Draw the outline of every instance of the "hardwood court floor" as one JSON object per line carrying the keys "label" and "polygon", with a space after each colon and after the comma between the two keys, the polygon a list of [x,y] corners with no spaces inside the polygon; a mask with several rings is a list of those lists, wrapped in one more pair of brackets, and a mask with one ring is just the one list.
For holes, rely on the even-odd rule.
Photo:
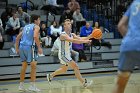
{"label": "hardwood court floor", "polygon": [[[43,91],[39,92],[40,93],[111,93],[112,89],[114,85],[115,77],[117,75],[99,75],[91,74],[89,75],[83,75],[89,80],[93,80],[93,83],[91,87],[86,89],[87,88],[83,88],[79,81],[72,76],[71,78],[66,77],[63,79],[64,77],[59,77],[52,81],[51,85],[44,79],[40,78],[42,79],[35,84]],[[0,81],[0,93],[35,93],[33,92],[28,91],[24,92],[19,92],[18,89],[18,81]],[[140,73],[133,73],[131,77],[127,86],[125,93],[140,93]],[[28,80],[26,84],[25,82],[25,88],[28,88],[29,86]],[[67,78],[69,79],[66,79]]]}

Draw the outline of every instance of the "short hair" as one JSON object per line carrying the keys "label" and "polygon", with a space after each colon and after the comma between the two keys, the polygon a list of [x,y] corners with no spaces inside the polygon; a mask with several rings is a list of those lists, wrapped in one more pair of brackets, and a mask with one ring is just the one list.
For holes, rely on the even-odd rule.
{"label": "short hair", "polygon": [[32,14],[31,17],[31,23],[35,23],[33,22],[38,19],[39,17],[40,19],[40,16],[35,14]]}
{"label": "short hair", "polygon": [[70,21],[69,22],[72,20],[68,19],[65,19],[64,22]]}
{"label": "short hair", "polygon": [[63,23],[64,26],[65,22],[71,22],[71,20],[69,19],[65,19]]}

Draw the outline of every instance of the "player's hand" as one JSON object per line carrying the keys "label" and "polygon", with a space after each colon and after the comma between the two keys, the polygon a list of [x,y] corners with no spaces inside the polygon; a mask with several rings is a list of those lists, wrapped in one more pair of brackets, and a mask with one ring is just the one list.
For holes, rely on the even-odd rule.
{"label": "player's hand", "polygon": [[91,40],[85,40],[84,44],[85,43],[91,43],[93,41]]}
{"label": "player's hand", "polygon": [[88,37],[89,37],[90,39],[94,37],[92,37],[92,32]]}
{"label": "player's hand", "polygon": [[43,54],[43,52],[42,48],[38,48],[38,52],[39,54]]}

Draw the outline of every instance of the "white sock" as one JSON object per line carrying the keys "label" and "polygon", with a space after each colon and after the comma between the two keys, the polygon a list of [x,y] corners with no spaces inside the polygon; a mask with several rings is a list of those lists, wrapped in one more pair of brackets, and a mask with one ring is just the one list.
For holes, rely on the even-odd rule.
{"label": "white sock", "polygon": [[20,82],[20,86],[23,86],[24,84],[24,82]]}
{"label": "white sock", "polygon": [[33,86],[35,86],[35,82],[30,82],[31,86],[35,87]]}

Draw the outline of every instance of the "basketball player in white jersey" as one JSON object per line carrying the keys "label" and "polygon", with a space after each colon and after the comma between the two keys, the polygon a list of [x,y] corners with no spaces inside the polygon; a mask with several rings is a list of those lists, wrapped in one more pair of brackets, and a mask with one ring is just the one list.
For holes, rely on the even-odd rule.
{"label": "basketball player in white jersey", "polygon": [[82,78],[82,77],[79,70],[78,65],[76,63],[71,57],[70,48],[71,50],[72,43],[79,43],[77,44],[86,43],[90,43],[91,41],[92,40],[88,40],[93,36],[91,35],[90,35],[87,37],[79,37],[77,36],[73,33],[71,33],[71,23],[69,19],[66,19],[64,23],[64,32],[62,32],[59,38],[57,39],[59,39],[58,42],[60,42],[59,45],[59,51],[58,55],[60,62],[62,65],[59,69],[54,72],[50,74],[47,74],[47,79],[50,83],[52,79],[52,78],[57,75],[62,74],[63,74],[67,71],[68,67],[71,67],[74,71],[76,78],[81,82],[84,87],[89,87],[92,83],[92,81],[88,82],[87,81],[86,79]]}

